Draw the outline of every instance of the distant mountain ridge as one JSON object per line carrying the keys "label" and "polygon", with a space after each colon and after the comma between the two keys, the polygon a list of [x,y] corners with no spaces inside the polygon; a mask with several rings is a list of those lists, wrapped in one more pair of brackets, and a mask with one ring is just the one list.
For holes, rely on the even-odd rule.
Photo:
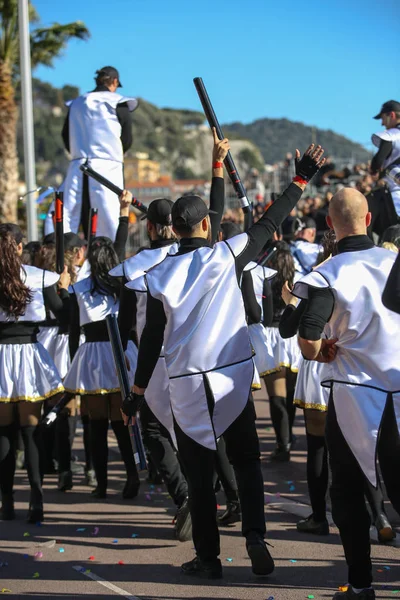
{"label": "distant mountain ridge", "polygon": [[266,163],[273,163],[284,158],[287,152],[294,153],[295,148],[304,149],[314,140],[324,147],[328,156],[345,159],[353,159],[357,162],[364,162],[371,158],[371,153],[361,145],[331,130],[324,130],[287,119],[278,119],[262,118],[247,124],[236,122],[223,125],[224,135],[249,139],[259,148]]}

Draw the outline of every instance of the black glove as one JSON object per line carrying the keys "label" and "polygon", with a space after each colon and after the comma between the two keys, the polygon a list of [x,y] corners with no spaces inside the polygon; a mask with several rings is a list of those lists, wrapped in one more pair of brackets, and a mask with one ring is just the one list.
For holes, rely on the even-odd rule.
{"label": "black glove", "polygon": [[143,404],[145,398],[144,395],[140,395],[133,392],[129,392],[131,393],[124,399],[122,407],[123,412],[126,416],[131,417],[135,417],[137,413],[140,409]]}
{"label": "black glove", "polygon": [[314,150],[311,145],[300,159],[295,156],[295,167],[296,175],[308,182],[310,181],[312,177],[316,174],[323,163],[322,161],[323,149],[318,145]]}

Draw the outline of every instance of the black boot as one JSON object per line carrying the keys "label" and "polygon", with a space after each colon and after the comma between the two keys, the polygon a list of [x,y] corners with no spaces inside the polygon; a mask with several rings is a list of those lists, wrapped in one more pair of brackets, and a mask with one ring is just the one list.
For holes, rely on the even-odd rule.
{"label": "black boot", "polygon": [[289,416],[287,406],[287,399],[279,396],[270,396],[270,414],[276,437],[277,447],[274,452],[270,455],[271,460],[286,462],[290,460],[290,427]]}
{"label": "black boot", "polygon": [[64,413],[61,413],[56,422],[56,454],[58,461],[59,468],[58,487],[59,491],[64,491],[71,490],[73,486],[71,466],[71,450],[70,431],[68,414]]}
{"label": "black boot", "polygon": [[222,568],[221,561],[217,558],[212,561],[202,561],[197,555],[194,559],[181,565],[181,571],[186,574],[189,575],[204,579],[218,579],[222,578]]}
{"label": "black boot", "polygon": [[25,450],[26,463],[31,490],[29,508],[27,519],[28,523],[34,523],[43,521],[43,503],[42,480],[42,474],[40,468],[40,460],[42,452],[41,446],[42,442],[42,436],[41,438],[42,428],[35,426],[21,427]]}
{"label": "black boot", "polygon": [[290,445],[286,445],[278,444],[275,449],[270,455],[270,459],[271,461],[280,462],[286,462],[290,461]]}
{"label": "black boot", "polygon": [[299,521],[296,526],[298,532],[308,533],[318,535],[329,535],[329,524],[326,518],[322,521],[316,521],[313,515],[311,515],[307,518]]}
{"label": "black boot", "polygon": [[241,521],[242,519],[241,509],[239,501],[233,502],[227,502],[227,507],[224,513],[218,517],[218,522],[221,526],[225,526],[233,524]]}
{"label": "black boot", "polygon": [[127,480],[122,493],[122,497],[125,499],[134,499],[138,494],[140,486],[139,476],[137,470],[128,428],[124,425],[123,421],[112,421],[111,424],[118,443],[118,445],[122,459],[124,463],[127,475]]}
{"label": "black boot", "polygon": [[248,555],[251,561],[253,574],[265,576],[273,572],[274,568],[274,560],[270,554],[265,541],[263,537],[256,532],[250,532],[246,537],[246,547]]}
{"label": "black boot", "polygon": [[2,502],[0,517],[4,520],[13,520],[15,516],[13,496],[13,488],[15,469],[16,439],[16,428],[14,424],[0,427],[0,486]]}
{"label": "black boot", "polygon": [[107,473],[108,451],[107,439],[108,425],[108,419],[90,420],[90,440],[91,454],[96,475],[97,481],[97,487],[90,493],[93,497],[102,499],[107,497]]}

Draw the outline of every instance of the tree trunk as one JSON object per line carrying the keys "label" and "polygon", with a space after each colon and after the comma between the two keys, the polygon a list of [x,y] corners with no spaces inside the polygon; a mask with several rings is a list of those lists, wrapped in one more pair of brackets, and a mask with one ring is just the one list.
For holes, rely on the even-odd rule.
{"label": "tree trunk", "polygon": [[17,116],[18,112],[14,96],[14,89],[11,74],[11,70],[8,64],[0,60],[0,222],[17,222],[18,184],[18,164],[16,134]]}

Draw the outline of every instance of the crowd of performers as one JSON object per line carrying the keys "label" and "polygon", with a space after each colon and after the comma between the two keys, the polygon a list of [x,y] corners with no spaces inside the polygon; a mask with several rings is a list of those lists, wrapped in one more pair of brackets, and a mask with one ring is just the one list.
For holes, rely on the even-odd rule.
{"label": "crowd of performers", "polygon": [[[265,382],[277,444],[270,461],[288,462],[296,441],[292,431],[297,406],[304,410],[307,441],[307,477],[312,513],[296,525],[299,532],[329,535],[326,507],[329,459],[332,476],[331,494],[333,518],[339,529],[349,570],[349,589],[335,594],[334,598],[374,598],[370,552],[368,501],[380,542],[390,541],[396,536],[386,515],[376,464],[377,455],[390,502],[400,514],[400,446],[398,424],[400,417],[400,356],[396,337],[400,329],[400,263],[394,251],[376,246],[367,233],[371,218],[366,198],[356,189],[343,188],[330,201],[328,220],[330,231],[317,245],[315,225],[310,219],[297,220],[291,243],[283,242],[279,227],[296,205],[309,182],[324,163],[322,147],[311,145],[302,156],[296,151],[294,179],[280,197],[243,233],[235,223],[220,223],[224,212],[224,161],[230,145],[214,131],[211,188],[209,206],[198,196],[185,196],[174,202],[163,198],[151,202],[145,219],[150,244],[128,259],[125,252],[131,195],[126,189],[119,199],[119,218],[116,230],[107,225],[89,244],[73,230],[64,234],[64,272],[56,274],[56,239],[51,233],[40,243],[23,245],[23,235],[17,224],[0,224],[0,457],[1,519],[15,520],[13,484],[18,450],[22,441],[31,491],[27,520],[32,524],[43,520],[43,459],[57,467],[60,493],[73,489],[72,444],[79,414],[83,429],[86,480],[94,498],[107,498],[108,431],[111,424],[126,471],[123,499],[132,500],[139,494],[140,482],[126,421],[140,413],[142,433],[149,461],[165,484],[177,509],[174,533],[180,542],[193,538],[196,557],[182,565],[183,573],[210,579],[222,577],[218,526],[241,521],[253,573],[266,576],[274,570],[274,561],[265,542],[264,488],[252,392]],[[133,393],[122,400],[105,318],[116,313]],[[52,426],[46,429],[40,422],[66,390],[71,398]],[[218,479],[226,495],[226,512],[217,515],[215,492]],[[96,99],[101,105],[102,95],[115,92],[98,89]],[[69,128],[73,123],[74,105],[69,112]],[[393,142],[400,148],[399,135]]]}

